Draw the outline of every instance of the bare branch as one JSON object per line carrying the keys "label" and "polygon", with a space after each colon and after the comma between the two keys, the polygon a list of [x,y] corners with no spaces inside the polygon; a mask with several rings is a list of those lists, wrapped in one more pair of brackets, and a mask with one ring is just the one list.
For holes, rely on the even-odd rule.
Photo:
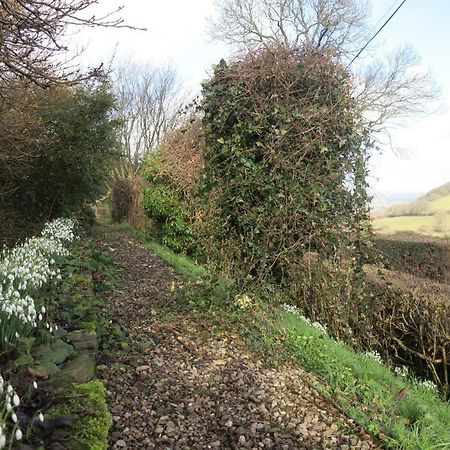
{"label": "bare branch", "polygon": [[122,119],[122,124],[119,131],[123,147],[124,159],[137,170],[141,162],[161,141],[166,134],[178,125],[180,111],[184,104],[184,99],[180,92],[180,85],[177,79],[175,70],[171,66],[159,68],[148,65],[140,65],[127,61],[120,63],[114,72],[115,78],[114,88],[118,102],[119,113]]}
{"label": "bare branch", "polygon": [[46,86],[53,83],[81,81],[87,75],[68,65],[58,56],[66,52],[68,48],[62,43],[69,26],[110,27],[128,27],[117,14],[123,8],[119,8],[101,17],[84,15],[91,6],[98,4],[98,0],[0,0],[0,80],[4,81],[16,76],[25,78],[41,86]]}
{"label": "bare branch", "polygon": [[327,47],[333,47],[340,52],[354,52],[358,50],[365,35],[367,11],[367,5],[366,1],[342,0],[216,0],[216,4],[219,14],[218,19],[210,25],[210,33],[213,38],[232,44],[240,48],[252,48],[261,44],[270,45],[277,43],[292,48],[296,48],[301,44],[309,45],[320,48]]}

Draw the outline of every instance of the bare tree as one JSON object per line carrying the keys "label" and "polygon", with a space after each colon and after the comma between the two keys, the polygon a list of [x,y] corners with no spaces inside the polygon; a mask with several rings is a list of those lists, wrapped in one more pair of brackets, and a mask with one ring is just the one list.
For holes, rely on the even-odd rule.
{"label": "bare tree", "polygon": [[[211,23],[210,32],[213,38],[232,44],[242,50],[255,48],[264,45],[281,44],[289,48],[310,47],[322,48],[333,51],[336,57],[348,68],[350,62],[368,40],[373,31],[368,26],[367,20],[370,9],[369,1],[351,0],[215,0],[219,18]],[[374,131],[386,131],[390,121],[406,116],[426,111],[432,100],[436,99],[437,92],[431,74],[420,69],[420,59],[411,47],[402,47],[394,51],[387,58],[380,60],[372,59],[368,65],[360,64],[360,59],[350,67],[354,75],[355,97],[366,121],[365,125]]]}
{"label": "bare tree", "polygon": [[18,76],[29,80],[41,86],[46,86],[52,83],[66,81],[75,81],[90,75],[80,73],[72,61],[66,61],[61,56],[68,50],[64,42],[64,38],[69,27],[74,26],[90,26],[121,27],[125,26],[122,20],[115,15],[118,10],[113,11],[109,14],[100,17],[89,15],[87,10],[92,6],[98,3],[98,0],[0,0],[0,80],[4,82]]}
{"label": "bare tree", "polygon": [[377,131],[385,129],[386,125],[406,117],[429,111],[432,104],[439,94],[431,73],[420,67],[420,58],[410,46],[396,48],[385,60],[375,60],[355,74],[356,81],[355,86],[355,98],[369,125],[370,129]]}
{"label": "bare tree", "polygon": [[212,23],[210,29],[211,35],[215,38],[242,48],[249,48],[266,44],[281,43],[290,48],[295,48],[302,44],[311,45],[317,47],[333,47],[343,52],[356,51],[365,35],[367,12],[367,1],[339,0],[215,0],[219,14],[217,20]]}
{"label": "bare tree", "polygon": [[161,67],[154,67],[148,64],[138,64],[128,61],[120,63],[114,72],[114,89],[117,97],[119,114],[121,119],[120,135],[125,162],[137,171],[142,160],[161,142],[162,138],[178,124],[179,114],[183,106],[184,101],[175,71],[171,66]]}

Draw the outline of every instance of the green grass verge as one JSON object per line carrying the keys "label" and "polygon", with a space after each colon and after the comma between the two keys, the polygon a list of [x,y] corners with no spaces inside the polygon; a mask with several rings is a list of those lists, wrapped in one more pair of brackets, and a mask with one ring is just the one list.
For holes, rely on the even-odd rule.
{"label": "green grass verge", "polygon": [[108,434],[111,423],[111,416],[107,407],[105,390],[104,386],[100,380],[94,380],[84,384],[74,385],[62,394],[68,399],[63,403],[58,404],[45,414],[48,418],[64,416],[71,416],[75,418],[75,422],[73,426],[70,430],[69,445],[72,450],[106,450],[108,447]]}
{"label": "green grass verge", "polygon": [[[197,282],[190,284],[191,292],[179,298],[185,300],[192,311],[200,311],[218,319],[222,326],[228,327],[234,332],[239,331],[257,352],[275,356],[275,361],[294,360],[324,381],[320,390],[339,404],[345,412],[368,431],[379,436],[387,448],[406,450],[429,450],[450,448],[450,405],[441,400],[437,392],[424,386],[420,381],[413,378],[397,375],[388,367],[371,358],[335,341],[322,332],[306,323],[299,315],[284,311],[281,307],[271,306],[252,295],[253,303],[248,309],[241,309],[234,304],[229,293],[234,289],[228,282],[220,281],[212,285],[205,275],[201,284],[197,278],[207,273],[205,269],[196,265],[184,256],[175,254],[163,246],[148,241],[146,245],[188,280]],[[136,232],[129,227],[122,226],[122,230],[127,231],[136,237]],[[141,235],[138,240],[145,241],[145,236]]]}
{"label": "green grass verge", "polygon": [[336,342],[318,330],[306,324],[302,318],[293,313],[283,312],[280,317],[280,324],[287,332],[285,343],[290,354],[309,370],[319,375],[327,383],[329,392],[359,424],[363,425],[370,432],[380,436],[388,448],[411,449],[424,449],[450,448],[450,406],[441,400],[436,390],[424,386],[419,380],[394,374],[390,368],[380,363],[370,356],[358,353],[346,346]]}
{"label": "green grass verge", "polygon": [[105,219],[99,224],[106,224],[111,229],[123,231],[129,234],[138,241],[157,254],[161,259],[174,268],[175,272],[186,279],[193,280],[203,276],[206,274],[206,270],[202,267],[196,264],[184,255],[175,253],[165,246],[149,238],[144,231],[134,229],[127,223],[111,224],[109,220]]}

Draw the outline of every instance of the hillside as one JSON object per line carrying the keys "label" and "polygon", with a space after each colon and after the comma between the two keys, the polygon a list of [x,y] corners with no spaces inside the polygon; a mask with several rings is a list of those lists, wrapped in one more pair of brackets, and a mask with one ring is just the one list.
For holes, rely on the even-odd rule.
{"label": "hillside", "polygon": [[450,212],[450,194],[447,195],[436,199],[430,202],[432,206],[432,210],[437,212],[440,211],[446,212]]}
{"label": "hillside", "polygon": [[443,197],[450,196],[450,182],[447,183],[436,188],[428,192],[420,198],[424,199],[428,201],[433,201],[439,199]]}
{"label": "hillside", "polygon": [[450,182],[449,182],[430,191],[411,202],[397,204],[378,214],[373,223],[376,231],[383,233],[404,232],[412,232],[440,237],[447,237],[450,233]]}

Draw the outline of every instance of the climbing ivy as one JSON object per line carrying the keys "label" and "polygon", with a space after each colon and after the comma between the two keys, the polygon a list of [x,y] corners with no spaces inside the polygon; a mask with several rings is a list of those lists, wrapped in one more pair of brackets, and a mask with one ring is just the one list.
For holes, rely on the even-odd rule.
{"label": "climbing ivy", "polygon": [[201,180],[200,193],[206,205],[206,229],[203,237],[204,251],[215,266],[232,278],[261,283],[274,282],[278,285],[288,284],[307,252],[317,252],[322,258],[343,259],[360,268],[365,258],[368,229],[368,214],[366,186],[367,138],[351,94],[352,82],[345,70],[325,51],[306,49],[293,51],[281,48],[265,48],[228,64],[223,60],[214,68],[214,76],[203,84],[203,121],[205,144],[204,156],[205,166]]}

